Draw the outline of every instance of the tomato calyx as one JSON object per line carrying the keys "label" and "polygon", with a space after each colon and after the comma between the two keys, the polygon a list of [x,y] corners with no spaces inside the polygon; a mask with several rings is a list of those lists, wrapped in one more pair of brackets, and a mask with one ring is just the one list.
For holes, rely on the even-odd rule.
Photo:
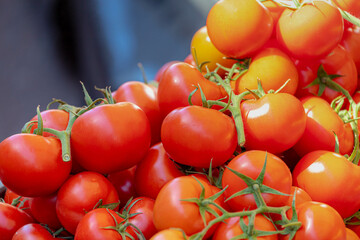
{"label": "tomato calyx", "polygon": [[345,224],[348,225],[360,225],[360,211],[357,212],[351,216],[347,218],[344,219]]}

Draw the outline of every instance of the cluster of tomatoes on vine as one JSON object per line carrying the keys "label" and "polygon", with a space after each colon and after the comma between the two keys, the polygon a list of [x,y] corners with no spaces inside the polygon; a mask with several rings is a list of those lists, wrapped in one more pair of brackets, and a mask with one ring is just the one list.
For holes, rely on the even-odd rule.
{"label": "cluster of tomatoes on vine", "polygon": [[[316,0],[312,1],[284,0],[219,0],[208,13],[206,25],[194,34],[191,44],[191,54],[183,61],[172,61],[160,68],[153,83],[127,82],[112,92],[110,88],[99,89],[105,97],[93,100],[83,86],[86,105],[82,107],[73,106],[56,99],[42,112],[38,106],[36,116],[24,125],[22,132],[9,137],[0,143],[0,179],[7,189],[3,200],[0,204],[0,233],[1,239],[119,239],[190,239],[273,239],[342,240],[360,239],[360,205],[359,132],[358,115],[360,54],[360,0]],[[58,104],[57,108],[51,109],[52,104]]]}

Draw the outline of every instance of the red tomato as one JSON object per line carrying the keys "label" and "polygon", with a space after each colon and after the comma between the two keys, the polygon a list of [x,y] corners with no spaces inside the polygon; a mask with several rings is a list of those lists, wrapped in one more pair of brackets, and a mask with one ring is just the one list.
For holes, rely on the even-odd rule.
{"label": "red tomato", "polygon": [[151,238],[150,240],[186,240],[187,236],[181,231],[180,230],[171,228],[172,229],[167,229],[160,231]]}
{"label": "red tomato", "polygon": [[[49,128],[60,131],[65,130],[68,124],[69,118],[69,113],[65,111],[57,109],[49,109],[51,110],[46,110],[41,112],[41,116],[43,123],[43,127],[45,128]],[[38,123],[34,123],[33,127],[31,129],[31,133],[38,127]],[[47,137],[50,136],[54,136],[54,135],[44,131],[43,136]],[[33,121],[38,119],[37,115],[30,120]]]}
{"label": "red tomato", "polygon": [[[214,46],[209,37],[206,26],[201,27],[193,36],[191,43],[191,49],[190,49],[194,59],[195,59],[195,50],[196,52],[196,56],[199,64],[203,63],[208,61],[210,63],[205,64],[201,69],[202,72],[206,73],[208,68],[211,72],[218,68],[217,63],[225,67],[231,68],[236,61],[234,60],[224,58],[227,57],[223,54]],[[225,76],[225,71],[219,68],[218,75]]]}
{"label": "red tomato", "polygon": [[344,218],[351,216],[360,209],[360,199],[354,196],[360,196],[360,187],[357,183],[357,180],[360,179],[360,171],[359,166],[355,165],[350,162],[343,156],[332,152],[324,151],[314,151],[304,156],[298,163],[293,172],[293,181],[295,186],[298,186],[303,189],[311,196],[312,200],[322,202],[328,204],[338,211],[340,215]]}
{"label": "red tomato", "polygon": [[187,106],[189,107],[179,108],[173,111],[164,119],[161,131],[161,136],[163,144],[165,150],[173,160],[182,164],[198,167],[209,168],[211,160],[214,167],[221,165],[231,158],[237,146],[237,134],[233,120],[228,116],[216,110],[205,108],[198,106]]}
{"label": "red tomato", "polygon": [[241,0],[220,0],[211,9],[208,15],[206,24],[208,29],[209,37],[216,48],[226,56],[234,57],[239,59],[249,57],[264,45],[271,36],[273,29],[273,20],[271,14],[262,4],[257,1]]}
{"label": "red tomato", "polygon": [[[254,56],[251,63],[248,71],[243,75],[235,81],[232,81],[231,83],[235,93],[242,93],[248,89],[253,90],[258,88],[258,80],[260,80],[263,88],[266,93],[270,90],[277,90],[285,84],[289,80],[290,80],[286,85],[281,91],[285,93],[295,94],[298,84],[298,73],[296,68],[294,64],[290,58],[283,52],[277,48],[269,47],[262,50]],[[248,98],[254,98],[251,94],[245,97]]]}
{"label": "red tomato", "polygon": [[[129,214],[138,214],[128,219],[127,223],[128,222],[132,224],[138,228],[142,233],[144,235],[145,239],[150,239],[157,231],[154,225],[153,220],[153,216],[154,200],[150,198],[146,197],[140,197],[133,199],[129,205],[130,206],[132,205],[131,209],[129,210]],[[129,233],[136,239],[136,233],[135,233],[133,228],[130,228],[126,231]],[[124,212],[123,208],[120,212]]]}
{"label": "red tomato", "polygon": [[57,191],[58,189],[68,177],[71,169],[71,162],[63,162],[61,154],[61,147],[60,142],[58,139],[51,137],[47,137],[31,134],[16,134],[7,138],[0,143],[0,179],[2,183],[13,191],[21,196],[28,197],[32,197],[48,195]]}
{"label": "red tomato", "polygon": [[[302,224],[302,225],[295,235],[294,240],[342,240],[346,239],[346,235],[345,226],[343,220],[336,210],[328,205],[322,203],[310,201],[302,204],[297,208],[298,219]],[[289,239],[288,236],[281,238],[284,239]]]}
{"label": "red tomato", "polygon": [[54,230],[59,230],[57,229],[61,228],[61,224],[57,216],[56,209],[57,193],[47,196],[31,198],[29,201],[30,209],[34,218],[35,219],[40,223],[48,225],[48,226]]}
{"label": "red tomato", "polygon": [[[327,74],[333,75],[333,74],[342,76],[332,79],[337,83],[347,90],[350,94],[354,93],[357,87],[357,71],[356,66],[349,52],[339,45],[329,54],[329,55],[315,63],[310,61],[309,65],[307,60],[305,63],[297,63],[300,73],[299,84],[297,92],[297,96],[300,97],[311,95],[317,95],[319,91],[319,85],[315,85],[307,88],[304,88],[311,83],[318,77],[317,74],[318,68],[322,65]],[[330,102],[337,97],[341,95],[341,93],[326,87],[321,97]],[[309,71],[313,71],[312,73]]]}
{"label": "red tomato", "polygon": [[346,240],[360,240],[359,236],[352,230],[350,228],[346,228]]}
{"label": "red tomato", "polygon": [[16,205],[16,207],[18,207],[23,210],[31,216],[33,217],[33,216],[30,209],[29,208],[29,202],[31,198],[25,198],[20,196],[14,192],[9,189],[6,189],[4,199],[5,203],[7,203],[13,205],[12,203],[16,198],[21,197],[19,200],[20,201],[19,204]]}
{"label": "red tomato", "polygon": [[30,223],[34,222],[32,218],[26,213],[22,210],[18,208],[6,203],[0,202],[0,235],[2,240],[11,240],[16,231],[21,227],[29,223]]}
{"label": "red tomato", "polygon": [[173,64],[179,62],[177,61],[171,61],[166,63],[158,70],[158,71],[155,76],[155,78],[154,76],[155,81],[159,83],[161,80],[164,73],[167,69],[167,68]]}
{"label": "red tomato", "polygon": [[23,226],[17,230],[12,239],[13,240],[51,240],[55,239],[49,231],[39,224],[35,224],[31,223]]}
{"label": "red tomato", "polygon": [[179,169],[175,163],[171,160],[165,151],[162,143],[158,143],[150,148],[146,156],[137,166],[135,174],[135,187],[136,191],[139,196],[144,196],[149,197],[155,199],[159,192],[162,187],[169,181],[177,177],[184,175]]}
{"label": "red tomato", "polygon": [[[191,176],[183,176],[174,179],[167,183],[160,191],[155,201],[153,216],[154,225],[159,231],[170,228],[181,228],[187,235],[191,235],[200,231],[204,228],[204,223],[200,213],[199,206],[196,204],[191,202],[181,201],[184,199],[199,198],[202,190],[200,183],[204,186],[205,192],[205,198],[211,197],[214,193],[209,183],[201,178],[196,179]],[[206,222],[208,222],[215,218],[212,214],[206,212],[205,215]],[[220,215],[220,211],[211,205],[208,206],[215,210]],[[207,234],[211,234],[210,230]]]}
{"label": "red tomato", "polygon": [[146,115],[139,107],[132,103],[124,102],[114,104],[100,105],[86,112],[76,119],[72,127],[71,140],[71,148],[73,157],[81,166],[90,171],[94,171],[102,173],[109,173],[124,170],[137,164],[145,155],[150,145],[151,138],[150,125]]}
{"label": "red tomato", "polygon": [[75,236],[74,240],[103,240],[107,239],[116,240],[130,240],[130,237],[123,238],[117,230],[113,229],[109,229],[108,227],[119,227],[118,224],[120,224],[124,219],[119,216],[116,212],[109,209],[102,208],[98,208],[90,211],[80,221],[76,230]]}
{"label": "red tomato", "polygon": [[113,184],[117,192],[119,197],[120,203],[119,207],[123,207],[128,201],[131,197],[135,197],[136,196],[135,187],[135,171],[137,167],[138,166],[134,166],[134,167],[121,171],[108,174],[107,177],[109,181]]}
{"label": "red tomato", "polygon": [[110,182],[110,181],[100,174],[95,172],[82,172],[69,178],[59,190],[56,203],[56,209],[57,215],[61,223],[66,230],[73,234],[75,234],[76,227],[85,214],[95,208],[101,199],[103,205],[107,204],[116,203],[119,201],[118,195],[115,188]]}
{"label": "red tomato", "polygon": [[[267,164],[263,184],[269,187],[277,190],[285,194],[291,194],[292,178],[290,170],[282,160],[276,156],[270,153],[263,151],[253,150],[244,152],[232,159],[228,165],[228,167],[253,179],[257,178],[261,171],[265,162],[265,158],[267,155]],[[245,182],[228,169],[225,169],[222,179],[222,186],[224,187],[228,186],[224,193],[225,197],[228,198],[235,193],[247,188],[248,187]],[[253,194],[245,194],[233,198],[227,201],[227,203],[232,210],[237,211],[241,211],[244,209],[255,209],[256,205]],[[278,195],[267,193],[261,193],[267,205],[272,206],[284,206],[288,201],[289,196]]]}
{"label": "red tomato", "polygon": [[347,225],[347,228],[351,229],[356,235],[357,233],[357,235],[360,239],[360,225]]}
{"label": "red tomato", "polygon": [[[234,217],[228,219],[221,223],[215,232],[212,238],[212,240],[227,240],[234,239],[234,236],[235,237],[245,233],[244,232],[241,228],[239,222],[240,217]],[[254,223],[254,230],[269,231],[276,231],[276,230],[272,222],[271,223],[268,219],[261,215],[256,215]],[[274,235],[256,237],[257,240],[277,240],[278,238],[277,234],[272,234]],[[244,221],[247,226],[249,223],[248,217],[244,217]]]}
{"label": "red tomato", "polygon": [[[179,107],[184,107],[189,105],[188,98],[191,92],[199,85],[200,85],[203,92],[208,100],[217,100],[222,98],[226,96],[226,94],[222,87],[217,85],[217,84],[206,79],[203,76],[196,68],[186,63],[180,62],[171,65],[165,72],[161,81],[158,88],[158,99],[161,113],[165,116],[173,110]],[[195,105],[202,105],[200,92],[199,90],[192,96],[192,103]]]}
{"label": "red tomato", "polygon": [[[344,34],[342,40],[340,44],[349,52],[356,66],[358,74],[359,72],[360,74],[360,55],[358,54],[360,51],[360,27],[355,26],[353,27],[349,27],[344,30]],[[360,3],[360,1],[355,1],[359,3]]]}
{"label": "red tomato", "polygon": [[280,153],[293,147],[304,133],[306,122],[306,116],[301,102],[295,96],[285,93],[278,93],[276,94],[267,94],[259,99],[255,100],[243,101],[241,104],[241,111],[244,125],[245,137],[245,149],[250,150],[256,149],[259,150],[265,150],[274,153]]}
{"label": "red tomato", "polygon": [[307,59],[324,57],[332,51],[341,40],[344,28],[343,19],[339,10],[335,7],[323,1],[312,1],[303,4],[296,10],[285,9],[278,21],[276,32],[278,41],[295,57],[301,59]]}
{"label": "red tomato", "polygon": [[185,63],[189,63],[188,64],[193,66],[196,67],[196,64],[194,59],[192,55],[192,53],[190,53],[184,60]]}
{"label": "red tomato", "polygon": [[[360,17],[360,2],[357,0],[332,0],[332,3],[336,6],[337,6],[343,10],[348,12],[358,18]],[[350,22],[346,21],[346,25],[352,25]]]}
{"label": "red tomato", "polygon": [[334,151],[335,147],[335,140],[334,131],[337,136],[339,140],[340,146],[340,154],[347,154],[352,150],[352,146],[347,145],[345,125],[342,120],[326,101],[321,98],[317,97],[306,97],[301,99],[307,116],[306,127],[304,133],[300,139],[294,147],[295,151],[300,155],[298,156],[303,156],[308,153],[317,150],[323,150]]}

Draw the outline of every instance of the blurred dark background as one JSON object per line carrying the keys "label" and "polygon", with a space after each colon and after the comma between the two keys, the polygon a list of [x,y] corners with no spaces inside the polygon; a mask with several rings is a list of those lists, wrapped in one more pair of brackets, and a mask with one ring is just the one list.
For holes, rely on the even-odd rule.
{"label": "blurred dark background", "polygon": [[84,104],[80,81],[84,82],[91,96],[96,97],[101,95],[94,90],[94,86],[100,87],[111,86],[113,91],[124,82],[132,80],[142,81],[142,75],[136,63],[142,62],[149,79],[153,79],[158,69],[168,61],[177,60],[183,60],[190,52],[190,44],[193,34],[206,23],[206,15],[216,0],[55,0],[0,0],[0,141],[13,134],[20,132],[23,125],[35,115],[37,104],[42,111],[53,98],[61,99],[71,104],[80,106]]}

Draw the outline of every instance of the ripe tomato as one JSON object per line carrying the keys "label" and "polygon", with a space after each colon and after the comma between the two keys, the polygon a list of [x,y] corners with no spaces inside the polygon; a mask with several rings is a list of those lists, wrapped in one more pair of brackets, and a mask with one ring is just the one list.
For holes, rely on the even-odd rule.
{"label": "ripe tomato", "polygon": [[[65,111],[57,109],[49,109],[51,110],[46,110],[41,112],[41,116],[43,123],[43,127],[45,128],[49,128],[54,129],[60,131],[65,130],[68,124],[69,118],[69,113]],[[38,126],[39,125],[35,122],[31,129],[31,134]],[[43,136],[47,137],[50,136],[54,136],[54,135],[44,131]],[[38,119],[37,115],[30,120],[33,121]]]}
{"label": "ripe tomato", "polygon": [[[228,219],[221,223],[215,232],[212,238],[212,240],[229,240],[244,233],[244,232],[241,228],[239,222],[240,217],[235,217]],[[268,219],[261,215],[256,215],[254,223],[254,230],[269,231],[276,231],[276,230],[272,222],[271,223]],[[274,235],[264,236],[259,236],[255,239],[259,240],[277,240],[278,238],[277,234],[272,234]],[[244,221],[247,226],[249,223],[248,217],[244,217]]]}
{"label": "ripe tomato", "polygon": [[154,78],[155,81],[159,83],[161,80],[164,73],[167,69],[167,68],[173,64],[179,62],[177,61],[171,61],[166,63],[157,71],[157,72]]}
{"label": "ripe tomato", "polygon": [[111,173],[107,175],[107,179],[112,183],[116,190],[118,194],[120,203],[119,207],[123,207],[128,201],[131,197],[135,197],[136,196],[135,187],[135,171],[137,167],[138,166],[133,167],[125,170],[112,173]]}
{"label": "ripe tomato", "polygon": [[18,208],[6,203],[0,202],[0,235],[2,240],[11,240],[16,231],[21,227],[29,223],[33,223],[34,221],[29,215],[22,210]]}
{"label": "ripe tomato", "polygon": [[109,173],[124,170],[137,164],[145,155],[150,145],[151,138],[150,125],[146,115],[139,107],[132,103],[126,102],[120,102],[122,103],[101,105],[94,108],[86,112],[76,119],[72,127],[71,140],[71,148],[73,157],[81,166],[90,171],[94,171],[102,173]]}
{"label": "ripe tomato", "polygon": [[[234,158],[229,162],[228,167],[253,179],[256,179],[260,173],[264,165],[266,156],[267,156],[267,162],[263,185],[265,185],[286,194],[291,194],[292,178],[291,173],[289,169],[281,159],[274,155],[265,151],[251,150],[242,153]],[[224,193],[224,197],[228,198],[235,193],[247,188],[248,187],[245,182],[228,169],[225,169],[222,179],[222,186],[224,187],[228,186]],[[244,209],[255,209],[256,205],[253,194],[245,194],[233,198],[227,201],[227,203],[232,210],[237,211],[241,211]],[[278,195],[267,193],[261,193],[267,205],[272,206],[284,206],[288,201],[289,196]]]}
{"label": "ripe tomato", "polygon": [[345,126],[341,118],[337,114],[331,107],[328,102],[321,98],[312,96],[314,97],[307,97],[300,99],[304,107],[307,118],[306,123],[306,127],[304,133],[300,139],[294,147],[295,150],[301,157],[310,152],[317,150],[324,150],[333,151],[335,148],[335,140],[334,133],[336,134],[339,140],[340,148],[340,154],[347,154],[352,150],[352,146],[347,145]]}
{"label": "ripe tomato", "polygon": [[[332,0],[332,3],[343,10],[348,12],[358,18],[360,17],[360,2],[356,0]],[[345,24],[346,26],[353,25],[350,22],[346,21],[345,20],[346,24]]]}
{"label": "ripe tomato", "polygon": [[162,117],[160,111],[156,92],[151,86],[141,82],[130,81],[121,85],[117,90],[113,92],[113,97],[116,102],[130,102],[135,104],[141,108],[145,113],[150,123],[151,131],[151,145],[160,142],[160,131],[163,118]]}
{"label": "ripe tomato", "polygon": [[306,117],[304,109],[300,101],[292,95],[285,93],[277,93],[275,94],[267,94],[259,99],[244,101],[241,104],[241,111],[244,125],[245,137],[245,149],[250,150],[256,149],[259,150],[265,150],[274,153],[280,153],[293,147],[303,134],[306,126]]}
{"label": "ripe tomato", "polygon": [[360,209],[360,199],[354,196],[360,196],[360,187],[357,183],[357,180],[360,179],[360,171],[359,166],[355,165],[350,162],[343,156],[332,152],[324,151],[314,151],[304,156],[298,163],[293,172],[293,179],[294,185],[303,189],[311,196],[312,200],[322,202],[328,204],[338,211],[341,216],[345,218],[350,216]]}
{"label": "ripe tomato", "polygon": [[360,225],[347,225],[347,228],[351,229],[360,239]]}
{"label": "ripe tomato", "polygon": [[[155,226],[159,231],[170,228],[181,228],[187,235],[191,235],[200,231],[204,228],[204,223],[200,214],[199,205],[191,202],[183,201],[184,199],[199,198],[202,190],[200,183],[202,184],[205,190],[205,199],[215,194],[207,181],[205,181],[201,178],[197,178],[197,180],[191,176],[181,176],[170,181],[161,189],[155,201],[153,212],[153,220]],[[205,216],[206,222],[208,222],[215,218],[212,214],[206,211]],[[220,215],[219,210],[211,205],[208,206],[215,210]],[[207,234],[211,234],[210,230]],[[216,200],[218,204],[220,203]]]}
{"label": "ripe tomato", "polygon": [[[360,57],[358,53],[360,52],[360,27],[355,26],[353,27],[345,28],[343,37],[340,44],[349,52],[356,66],[358,74],[359,72],[360,74]],[[360,3],[359,1],[356,2]]]}
{"label": "ripe tomato", "polygon": [[196,64],[194,59],[192,55],[192,53],[190,53],[184,60],[185,63],[187,63],[192,66],[196,67]]}
{"label": "ripe tomato", "polygon": [[352,230],[350,228],[346,228],[346,240],[360,240],[359,236]]}
{"label": "ripe tomato", "polygon": [[[335,209],[326,204],[321,203],[312,201],[308,201],[300,205],[297,209],[298,220],[302,223],[302,225],[295,235],[294,240],[342,240],[346,239],[345,225],[341,217]],[[287,235],[281,239],[289,239]]]}
{"label": "ripe tomato", "polygon": [[[209,62],[201,68],[201,71],[207,73],[206,66],[210,71],[214,71],[217,67],[217,63],[225,67],[231,68],[236,61],[224,58],[227,57],[220,52],[215,47],[211,41],[208,34],[206,26],[201,27],[193,36],[191,43],[191,52],[195,60],[195,51],[197,56],[198,64],[209,61]],[[225,71],[219,68],[218,75],[225,76]]]}
{"label": "ripe tomato", "polygon": [[61,228],[61,224],[57,216],[56,209],[57,193],[47,196],[31,198],[29,201],[30,209],[34,218],[35,219],[40,223],[48,225],[51,229],[56,230],[60,229]]}
{"label": "ripe tomato", "polygon": [[187,107],[179,108],[173,111],[164,119],[161,131],[162,142],[165,150],[173,160],[182,164],[198,167],[209,168],[211,160],[214,167],[221,165],[231,158],[237,146],[237,135],[233,119],[217,110],[205,108],[198,106],[189,106]]}
{"label": "ripe tomato", "polygon": [[34,197],[48,195],[57,191],[69,175],[71,168],[71,162],[63,162],[61,154],[61,147],[60,142],[58,139],[51,137],[47,137],[31,134],[17,134],[9,137],[0,143],[0,179],[2,183],[20,196],[29,197]]}
{"label": "ripe tomato", "polygon": [[188,236],[187,236],[181,231],[177,229],[169,228],[171,229],[167,229],[160,231],[151,238],[150,240],[186,240]]}
{"label": "ripe tomato", "polygon": [[[173,110],[179,107],[184,107],[189,105],[188,98],[191,92],[199,85],[200,85],[203,92],[208,100],[217,100],[222,98],[226,96],[225,91],[219,86],[215,83],[208,80],[194,67],[186,63],[180,62],[171,65],[165,72],[161,81],[158,88],[158,99],[161,113],[164,117]],[[192,103],[195,105],[202,105],[200,91],[197,91],[192,98]]]}
{"label": "ripe tomato", "polygon": [[29,203],[31,199],[32,198],[25,198],[20,196],[14,192],[7,188],[5,192],[4,198],[4,202],[9,204],[13,205],[13,200],[17,199],[18,197],[22,197],[19,199],[20,203],[15,206],[18,207],[23,210],[31,216],[33,217],[33,216],[30,209],[29,208]]}
{"label": "ripe tomato", "polygon": [[55,239],[49,231],[39,224],[30,223],[23,226],[17,230],[12,239],[13,240],[51,240]]}
{"label": "ripe tomato", "polygon": [[102,205],[116,203],[119,201],[118,195],[115,188],[110,182],[110,181],[100,174],[95,172],[81,172],[69,178],[61,187],[58,192],[56,204],[56,210],[58,218],[65,229],[70,233],[75,234],[76,227],[85,214],[95,208],[99,204],[99,200],[102,200]]}
{"label": "ripe tomato", "polygon": [[244,58],[248,57],[263,46],[271,36],[273,29],[273,20],[269,11],[258,1],[240,0],[220,0],[211,9],[208,15],[206,24],[208,29],[209,37],[216,48],[225,55],[236,58]]}
{"label": "ripe tomato", "polygon": [[323,1],[317,1],[313,1],[302,4],[301,7],[296,10],[285,9],[278,21],[276,32],[278,41],[296,58],[302,59],[306,58],[307,59],[324,57],[332,51],[340,41],[342,37],[344,28],[343,19],[339,10],[335,7]]}
{"label": "ripe tomato", "polygon": [[[253,58],[248,71],[240,77],[235,81],[231,81],[232,87],[236,94],[244,92],[248,89],[252,90],[257,89],[258,84],[258,80],[260,80],[263,88],[266,92],[270,90],[276,90],[283,86],[286,82],[286,81],[290,80],[286,85],[281,91],[286,93],[295,94],[298,84],[298,73],[296,68],[294,64],[290,58],[283,52],[279,48],[269,47],[263,49],[258,53]],[[251,95],[249,95],[244,98],[255,98]]]}
{"label": "ripe tomato", "polygon": [[179,169],[176,165],[169,157],[165,151],[162,143],[158,143],[150,148],[146,156],[137,166],[135,174],[135,185],[136,193],[140,196],[144,196],[149,197],[155,199],[159,192],[162,187],[169,181],[177,177],[184,175]]}

